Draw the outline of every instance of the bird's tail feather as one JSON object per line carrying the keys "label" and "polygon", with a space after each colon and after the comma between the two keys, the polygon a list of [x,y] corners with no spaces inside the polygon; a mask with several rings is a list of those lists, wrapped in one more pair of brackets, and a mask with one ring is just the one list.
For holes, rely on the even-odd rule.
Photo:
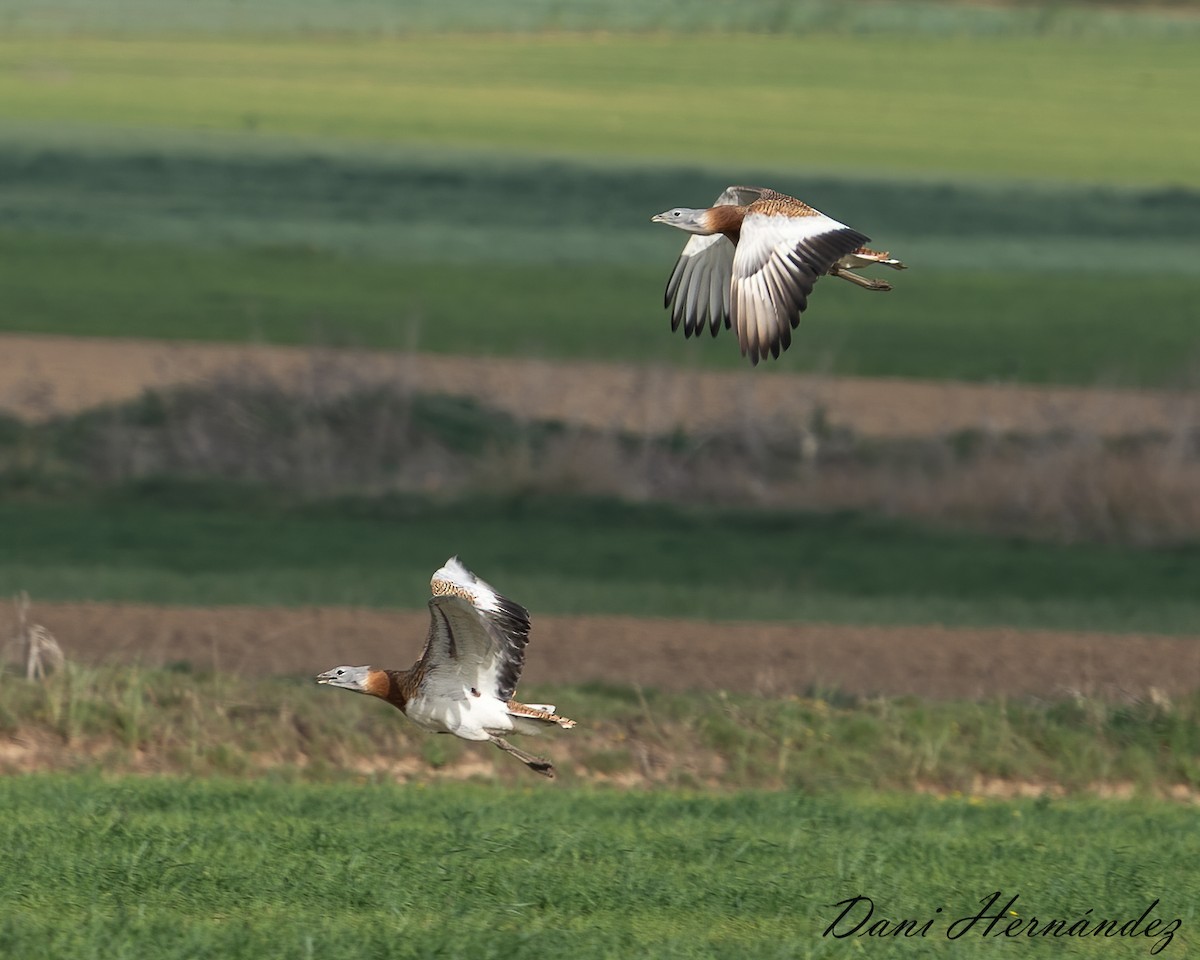
{"label": "bird's tail feather", "polygon": [[507,704],[507,713],[516,720],[514,727],[518,732],[527,733],[539,733],[542,726],[557,726],[564,729],[569,729],[575,726],[575,721],[565,717],[554,714],[554,705],[538,704],[524,704],[511,699]]}

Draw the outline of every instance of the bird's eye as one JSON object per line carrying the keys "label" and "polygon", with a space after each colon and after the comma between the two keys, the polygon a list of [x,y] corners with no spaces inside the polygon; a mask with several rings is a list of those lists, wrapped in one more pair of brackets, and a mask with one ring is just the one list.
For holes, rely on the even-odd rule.
{"label": "bird's eye", "polygon": [[343,675],[345,671],[343,669],[339,669],[337,672],[338,677],[339,676]]}
{"label": "bird's eye", "polygon": [[673,211],[673,216],[677,218],[681,215],[680,211],[676,210],[677,211]]}

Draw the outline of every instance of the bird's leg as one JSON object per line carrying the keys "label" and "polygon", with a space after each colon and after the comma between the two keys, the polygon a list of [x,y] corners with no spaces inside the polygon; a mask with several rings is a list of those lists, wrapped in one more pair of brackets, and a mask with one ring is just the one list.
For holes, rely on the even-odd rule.
{"label": "bird's leg", "polygon": [[840,267],[835,264],[829,271],[829,275],[840,277],[868,290],[889,291],[893,288],[887,281],[876,279],[868,279],[855,274],[851,269]]}
{"label": "bird's leg", "polygon": [[502,737],[491,735],[490,740],[500,749],[511,754],[524,763],[532,770],[546,777],[553,779],[555,775],[553,765],[550,761],[535,756],[525,752],[514,746]]}

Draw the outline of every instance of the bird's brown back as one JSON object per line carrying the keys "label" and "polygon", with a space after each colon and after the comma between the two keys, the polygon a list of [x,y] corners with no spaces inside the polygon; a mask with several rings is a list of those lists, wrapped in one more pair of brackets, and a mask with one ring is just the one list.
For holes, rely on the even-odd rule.
{"label": "bird's brown back", "polygon": [[802,201],[790,196],[765,188],[760,197],[747,205],[723,204],[709,208],[705,215],[704,222],[706,227],[714,232],[723,234],[735,244],[739,242],[741,229],[746,216],[750,214],[769,216],[804,217],[821,215],[818,211]]}
{"label": "bird's brown back", "polygon": [[764,189],[761,196],[745,208],[747,213],[753,213],[771,216],[805,217],[812,216],[820,216],[819,211],[796,198],[768,189]]}

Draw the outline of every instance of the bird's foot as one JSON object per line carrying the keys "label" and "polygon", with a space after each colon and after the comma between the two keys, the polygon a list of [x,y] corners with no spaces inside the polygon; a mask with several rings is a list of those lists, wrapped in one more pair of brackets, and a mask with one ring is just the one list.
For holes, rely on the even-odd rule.
{"label": "bird's foot", "polygon": [[837,276],[865,289],[877,291],[889,291],[893,288],[887,281],[879,279],[870,279],[859,276],[850,269],[835,265],[829,272],[831,276]]}
{"label": "bird's foot", "polygon": [[524,763],[533,771],[553,780],[555,776],[552,762],[543,758],[532,755],[514,746],[502,737],[493,735],[490,740],[500,749],[511,754]]}

